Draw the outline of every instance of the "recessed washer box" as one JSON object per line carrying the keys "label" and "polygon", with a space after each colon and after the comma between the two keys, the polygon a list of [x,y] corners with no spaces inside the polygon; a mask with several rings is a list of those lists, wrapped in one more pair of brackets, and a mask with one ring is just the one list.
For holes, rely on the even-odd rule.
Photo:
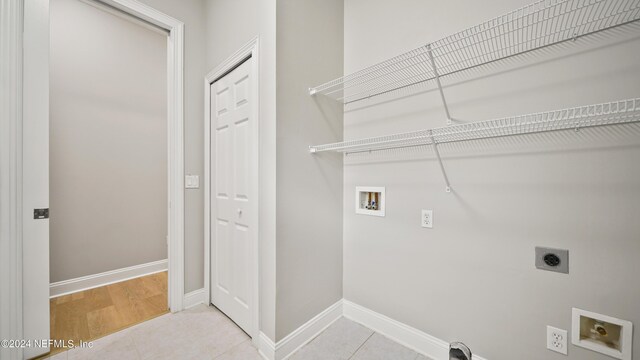
{"label": "recessed washer box", "polygon": [[572,308],[572,344],[622,360],[632,360],[632,322],[580,309]]}
{"label": "recessed washer box", "polygon": [[355,208],[356,214],[378,216],[385,217],[385,187],[356,186],[355,203]]}

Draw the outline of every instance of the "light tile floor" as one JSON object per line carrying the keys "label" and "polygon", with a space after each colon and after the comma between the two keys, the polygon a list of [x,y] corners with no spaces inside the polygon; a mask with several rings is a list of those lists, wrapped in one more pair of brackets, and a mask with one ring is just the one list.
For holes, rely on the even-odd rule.
{"label": "light tile floor", "polygon": [[93,341],[93,348],[77,348],[52,356],[51,360],[81,360],[85,359],[124,360],[166,359],[223,360],[263,360],[251,343],[250,337],[216,308],[201,305],[175,314],[167,314]]}
{"label": "light tile floor", "polygon": [[[213,307],[201,305],[176,314],[167,314],[94,341],[92,348],[74,349],[52,356],[50,360],[80,360],[84,359],[119,360],[172,359],[217,360],[263,360],[251,343],[251,339],[236,325],[223,314]],[[297,360],[427,360],[429,359],[356,323],[342,317],[288,359]]]}
{"label": "light tile floor", "polygon": [[429,360],[428,358],[389,339],[359,324],[344,318],[340,318],[309,343],[291,356],[289,360],[413,360]]}

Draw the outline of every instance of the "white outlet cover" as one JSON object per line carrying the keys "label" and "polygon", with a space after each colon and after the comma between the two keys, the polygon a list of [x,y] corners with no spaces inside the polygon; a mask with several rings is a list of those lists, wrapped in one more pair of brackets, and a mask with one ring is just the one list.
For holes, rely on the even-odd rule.
{"label": "white outlet cover", "polygon": [[547,348],[552,351],[567,355],[568,351],[567,347],[568,341],[567,337],[568,335],[566,330],[559,329],[551,326],[547,326]]}
{"label": "white outlet cover", "polygon": [[185,188],[188,189],[195,189],[199,188],[199,176],[197,175],[186,175],[185,178]]}
{"label": "white outlet cover", "polygon": [[422,213],[421,222],[421,226],[427,228],[433,228],[433,210],[424,210],[423,208]]}

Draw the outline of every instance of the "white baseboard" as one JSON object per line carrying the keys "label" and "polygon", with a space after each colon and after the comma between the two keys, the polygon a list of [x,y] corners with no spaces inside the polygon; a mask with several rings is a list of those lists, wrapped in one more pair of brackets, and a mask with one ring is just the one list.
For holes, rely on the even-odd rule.
{"label": "white baseboard", "polygon": [[309,342],[342,316],[343,312],[342,305],[342,299],[323,311],[298,328],[281,340],[274,344],[274,342],[264,334],[260,332],[259,347],[259,352],[266,360],[285,360],[303,346]]}
{"label": "white baseboard", "polygon": [[187,309],[197,305],[207,303],[206,295],[205,293],[205,289],[201,288],[188,293],[184,295],[183,302],[184,309]]}
{"label": "white baseboard", "polygon": [[261,356],[266,360],[275,360],[275,350],[276,346],[274,342],[266,335],[260,331],[258,346],[258,351]]}
{"label": "white baseboard", "polygon": [[92,275],[56,282],[50,284],[50,298],[53,298],[68,294],[90,289],[115,283],[167,270],[168,266],[168,259],[157,261],[114,270]]}
{"label": "white baseboard", "polygon": [[[347,300],[343,300],[343,313],[344,317],[361,324],[403,345],[429,357],[435,360],[448,360],[449,343],[445,341],[432,336],[412,327],[354,303]],[[487,360],[474,354],[473,360]]]}
{"label": "white baseboard", "polygon": [[283,360],[287,358],[318,335],[337,320],[343,316],[343,306],[342,300],[340,300],[323,311],[298,328],[281,340],[276,343],[275,348],[275,360]]}

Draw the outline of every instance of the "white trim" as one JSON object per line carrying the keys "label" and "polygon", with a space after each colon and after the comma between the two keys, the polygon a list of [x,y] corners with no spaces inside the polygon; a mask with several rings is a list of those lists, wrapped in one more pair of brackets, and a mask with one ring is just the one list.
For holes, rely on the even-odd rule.
{"label": "white trim", "polygon": [[210,126],[211,108],[210,100],[211,96],[210,85],[218,78],[239,64],[248,57],[250,57],[253,78],[251,84],[251,90],[253,102],[252,115],[255,120],[252,137],[256,139],[252,167],[257,171],[250,184],[254,200],[251,213],[253,217],[249,221],[253,229],[252,236],[252,269],[251,273],[253,286],[252,293],[252,329],[251,334],[253,345],[260,348],[261,336],[259,325],[259,311],[260,306],[259,299],[259,236],[260,232],[259,225],[259,165],[258,156],[259,152],[260,104],[259,82],[260,76],[259,37],[255,37],[243,46],[231,56],[206,75],[204,79],[204,102],[205,106],[204,113],[204,132],[205,136],[204,151],[204,163],[205,167],[203,176],[204,188],[204,244],[205,256],[204,279],[204,290],[207,301],[211,302],[210,276],[211,270],[211,263],[210,259],[211,253],[210,243],[211,237],[210,224],[211,214],[211,195],[210,182],[211,160],[210,156],[211,142],[211,130]]}
{"label": "white trim", "polygon": [[135,17],[155,25],[170,32],[174,30],[175,28],[183,26],[182,22],[154,8],[136,0],[95,0],[120,10]]}
{"label": "white trim", "polygon": [[286,359],[317,336],[337,320],[343,316],[343,301],[340,300],[323,311],[276,343],[275,350],[275,355],[277,360]]}
{"label": "white trim", "polygon": [[[22,143],[21,125],[22,121],[22,70],[23,14],[24,0],[0,1],[0,46],[2,50],[0,62],[0,76],[3,80],[0,101],[0,298],[0,339],[19,339],[23,337],[22,305],[22,231],[21,174],[20,162]],[[0,358],[10,360],[23,359],[23,349],[0,348]]]}
{"label": "white trim", "polygon": [[133,22],[138,25],[163,35],[168,35],[168,31],[155,25],[148,22],[136,16],[129,14],[117,9],[110,5],[98,0],[78,0],[83,3],[101,10],[102,11],[130,22]]}
{"label": "white trim", "polygon": [[260,333],[258,349],[260,354],[266,359],[271,360],[284,360],[288,358],[301,348],[312,340],[337,320],[342,317],[343,311],[343,300],[340,300],[329,307],[276,343],[263,333]]}
{"label": "white trim", "polygon": [[[267,360],[285,360],[317,336],[342,316],[356,322],[385,336],[392,340],[417,352],[435,360],[449,360],[449,343],[369,309],[344,299],[337,302],[298,328],[281,340],[275,343],[265,334],[260,332],[256,346],[261,356]],[[488,360],[474,354],[472,360]]]}
{"label": "white trim", "polygon": [[[449,343],[414,328],[371,310],[356,304],[347,300],[343,300],[343,307],[344,317],[351,320],[359,323],[403,345],[429,357],[436,360],[444,360],[448,359]],[[474,354],[473,360],[487,360]]]}
{"label": "white trim", "polygon": [[53,298],[73,293],[103,286],[136,278],[160,272],[167,271],[168,267],[168,259],[156,261],[147,263],[86,276],[61,281],[50,284],[50,298]]}
{"label": "white trim", "polygon": [[274,342],[264,333],[260,332],[259,334],[257,347],[259,353],[264,359],[269,360],[275,360],[275,350],[276,346]]}
{"label": "white trim", "polygon": [[184,295],[183,305],[186,310],[197,305],[201,304],[205,304],[207,300],[204,287],[199,289],[195,290]]}
{"label": "white trim", "polygon": [[168,123],[168,190],[169,194],[168,219],[168,227],[169,293],[168,299],[171,312],[177,312],[183,310],[184,287],[184,138],[184,87],[183,83],[184,73],[184,23],[136,0],[96,0],[168,31],[167,55]]}

